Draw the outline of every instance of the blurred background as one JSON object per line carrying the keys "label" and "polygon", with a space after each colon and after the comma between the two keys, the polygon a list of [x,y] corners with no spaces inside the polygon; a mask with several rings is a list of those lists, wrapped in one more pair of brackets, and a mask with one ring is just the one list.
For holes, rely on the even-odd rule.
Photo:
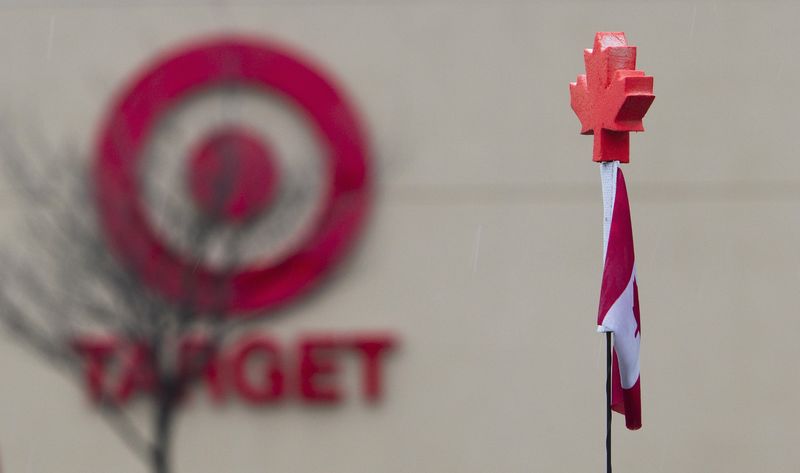
{"label": "blurred background", "polygon": [[[170,472],[457,472],[602,471],[604,450],[604,337],[594,333],[602,259],[602,208],[598,166],[591,161],[592,138],[578,135],[579,123],[569,106],[568,83],[584,70],[582,50],[591,47],[595,31],[623,31],[638,50],[638,68],[655,77],[656,100],[645,119],[646,132],[631,137],[631,164],[625,166],[632,208],[642,320],[643,430],[629,433],[615,415],[614,454],[618,471],[795,472],[800,466],[800,412],[796,406],[799,319],[796,302],[800,280],[800,162],[796,155],[797,82],[796,28],[800,7],[796,2],[659,1],[241,1],[3,1],[0,5],[0,151],[3,161],[0,197],[4,297],[0,309],[15,314],[0,337],[0,463],[7,472],[154,472],[152,451],[136,452],[116,434],[118,417],[150,439],[153,397],[145,395],[110,413],[88,399],[82,372],[58,367],[61,354],[30,342],[38,339],[12,320],[33,320],[51,343],[70,344],[52,326],[68,319],[70,336],[95,331],[98,320],[82,321],[83,294],[64,285],[73,266],[71,248],[103,240],[91,199],[83,197],[104,120],[121,92],[162,54],[220,34],[243,34],[282,45],[320,70],[346,95],[368,142],[372,192],[365,223],[349,252],[312,292],[226,333],[219,342],[226,347],[247,333],[268,333],[290,360],[297,358],[297,340],[309,334],[387,333],[397,344],[381,359],[383,392],[377,403],[363,400],[358,360],[347,354],[340,360],[342,401],[319,406],[291,393],[269,405],[253,405],[233,397],[216,405],[200,387],[191,402],[178,408],[171,427]],[[277,99],[224,93],[179,108],[153,135],[146,166],[138,171],[149,221],[170,246],[220,269],[240,259],[279,258],[313,223],[323,191],[325,157],[302,115]],[[288,219],[253,226],[235,259],[214,243],[195,253],[187,246],[194,229],[161,208],[194,213],[180,170],[198,136],[232,117],[268,137],[296,194],[278,193]],[[137,301],[159,297],[143,290],[124,309],[135,322]],[[102,290],[98,298],[115,318],[122,306]],[[81,231],[35,225],[80,220]],[[77,299],[68,312],[59,301]]]}

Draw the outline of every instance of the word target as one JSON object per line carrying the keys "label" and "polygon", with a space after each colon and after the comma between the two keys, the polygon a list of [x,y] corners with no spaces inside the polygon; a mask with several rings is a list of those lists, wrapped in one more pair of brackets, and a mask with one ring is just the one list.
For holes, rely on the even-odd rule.
{"label": "word target", "polygon": [[[361,230],[369,200],[369,155],[363,129],[356,114],[342,92],[318,69],[276,45],[247,38],[224,38],[184,48],[162,58],[139,75],[115,101],[101,130],[93,173],[95,182],[100,222],[115,254],[148,285],[175,303],[190,299],[202,310],[238,315],[273,309],[305,293],[342,258]],[[320,204],[290,228],[290,242],[272,256],[217,266],[177,245],[153,221],[147,208],[146,183],[142,182],[151,144],[170,117],[206,94],[237,89],[255,96],[276,96],[289,104],[302,120],[321,155],[320,179],[313,180],[310,193],[317,196]],[[195,139],[186,152],[183,186],[175,184],[175,193],[183,192],[198,212],[231,228],[246,229],[256,219],[274,220],[293,175],[282,164],[279,147],[257,130],[269,127],[269,123],[250,123],[228,118]]]}

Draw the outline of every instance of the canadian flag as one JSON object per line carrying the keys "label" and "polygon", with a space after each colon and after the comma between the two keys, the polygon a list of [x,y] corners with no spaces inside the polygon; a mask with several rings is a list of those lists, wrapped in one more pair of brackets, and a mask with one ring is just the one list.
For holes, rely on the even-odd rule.
{"label": "canadian flag", "polygon": [[624,178],[618,161],[601,163],[601,176],[603,187],[604,215],[604,266],[598,316],[598,332],[613,332],[613,352],[611,406],[614,411],[624,414],[627,428],[633,430],[641,428],[640,361],[640,320],[634,251],[629,204]]}

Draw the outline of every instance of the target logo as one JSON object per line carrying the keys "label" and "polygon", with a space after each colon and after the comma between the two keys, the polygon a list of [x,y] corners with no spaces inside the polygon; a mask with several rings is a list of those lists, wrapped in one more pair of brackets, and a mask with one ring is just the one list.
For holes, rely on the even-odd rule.
{"label": "target logo", "polygon": [[[141,72],[117,97],[101,127],[93,170],[100,221],[115,254],[149,286],[176,303],[193,294],[201,310],[218,311],[234,316],[270,311],[304,294],[338,263],[361,231],[370,198],[370,158],[364,130],[346,96],[319,67],[273,43],[242,37],[226,37],[193,44],[165,55]],[[208,222],[213,222],[215,230],[196,242]]]}

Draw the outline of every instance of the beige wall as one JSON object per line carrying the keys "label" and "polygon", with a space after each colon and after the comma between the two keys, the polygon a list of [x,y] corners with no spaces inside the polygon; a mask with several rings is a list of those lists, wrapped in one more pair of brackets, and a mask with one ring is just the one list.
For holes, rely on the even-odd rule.
{"label": "beige wall", "polygon": [[[351,1],[213,3],[207,7],[186,3],[76,2],[5,2],[0,9],[0,99],[3,125],[12,129],[36,123],[55,144],[70,143],[88,152],[104,106],[125,78],[158,50],[201,34],[230,30],[260,33],[298,47],[333,71],[359,104],[371,131],[379,167],[379,193],[368,232],[349,266],[318,297],[263,327],[289,341],[302,330],[366,328],[391,329],[401,336],[404,347],[388,362],[387,399],[375,409],[355,400],[331,410],[308,409],[294,403],[273,409],[254,409],[234,403],[220,410],[201,403],[185,411],[177,427],[177,472],[561,472],[602,471],[604,338],[594,333],[600,269],[602,211],[597,166],[591,162],[591,139],[577,135],[578,123],[569,107],[567,83],[583,70],[581,50],[590,46],[595,30],[624,30],[639,49],[639,66],[655,77],[656,101],[645,121],[647,133],[632,138],[632,164],[627,167],[637,248],[643,327],[642,371],[645,429],[631,434],[615,423],[615,461],[619,472],[796,472],[800,466],[800,433],[797,294],[800,281],[800,161],[797,157],[798,3],[695,2]],[[146,471],[107,428],[76,386],[8,337],[0,338],[0,458],[7,472],[139,472]],[[5,188],[0,233],[11,246],[21,210]]]}

